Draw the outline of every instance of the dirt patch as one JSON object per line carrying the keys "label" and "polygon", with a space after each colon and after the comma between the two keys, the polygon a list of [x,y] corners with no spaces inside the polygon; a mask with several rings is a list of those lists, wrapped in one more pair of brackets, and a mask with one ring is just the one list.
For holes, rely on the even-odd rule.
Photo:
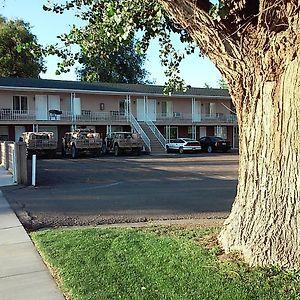
{"label": "dirt patch", "polygon": [[218,240],[218,233],[210,235],[204,236],[200,238],[195,239],[196,243],[197,243],[207,250],[210,251],[214,252],[216,256],[220,262],[229,262],[240,263],[244,263],[244,259],[243,255],[239,252],[235,251],[234,252],[226,253],[225,252],[222,248]]}

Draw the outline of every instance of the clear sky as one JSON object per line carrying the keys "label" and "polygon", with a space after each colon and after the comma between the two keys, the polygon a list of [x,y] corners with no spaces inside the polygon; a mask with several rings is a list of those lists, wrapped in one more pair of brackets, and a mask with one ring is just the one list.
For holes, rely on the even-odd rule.
{"label": "clear sky", "polygon": [[[74,13],[68,12],[61,15],[43,11],[42,6],[47,3],[47,0],[0,0],[0,14],[7,18],[17,18],[22,19],[26,22],[30,23],[32,32],[37,36],[39,43],[45,45],[58,42],[56,37],[61,34],[67,32],[71,28],[72,24],[79,24],[79,19],[74,17]],[[183,62],[181,68],[181,75],[187,84],[196,87],[203,87],[206,83],[212,87],[219,87],[218,82],[221,78],[220,74],[212,62],[205,58],[200,58],[196,53],[186,58]],[[155,80],[155,83],[163,85],[166,80],[158,56],[158,44],[154,41],[150,46],[145,66],[146,70],[150,72],[150,79]],[[59,76],[55,75],[57,61],[57,57],[46,57],[47,68],[47,72],[41,75],[42,78],[49,79],[76,80],[76,75],[74,70],[68,73]]]}

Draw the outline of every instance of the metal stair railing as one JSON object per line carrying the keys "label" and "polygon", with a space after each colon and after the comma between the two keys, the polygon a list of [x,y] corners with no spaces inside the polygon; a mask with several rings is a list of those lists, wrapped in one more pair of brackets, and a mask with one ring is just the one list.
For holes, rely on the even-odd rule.
{"label": "metal stair railing", "polygon": [[149,151],[151,152],[151,143],[149,138],[144,131],[131,112],[129,114],[129,120],[134,129],[141,137]]}
{"label": "metal stair railing", "polygon": [[166,140],[165,138],[158,129],[155,124],[151,121],[147,115],[145,115],[146,120],[145,121],[145,122],[155,136],[163,147],[165,150],[166,144]]}

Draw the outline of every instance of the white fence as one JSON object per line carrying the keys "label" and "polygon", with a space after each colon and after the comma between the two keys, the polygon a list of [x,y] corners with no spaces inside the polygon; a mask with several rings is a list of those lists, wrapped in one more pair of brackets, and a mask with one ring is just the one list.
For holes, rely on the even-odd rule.
{"label": "white fence", "polygon": [[5,142],[1,142],[0,150],[1,152],[0,156],[1,160],[1,166],[2,166],[11,173],[13,174],[14,181],[18,184],[27,184],[27,163],[26,148],[26,144],[22,142],[12,142],[9,141]]}

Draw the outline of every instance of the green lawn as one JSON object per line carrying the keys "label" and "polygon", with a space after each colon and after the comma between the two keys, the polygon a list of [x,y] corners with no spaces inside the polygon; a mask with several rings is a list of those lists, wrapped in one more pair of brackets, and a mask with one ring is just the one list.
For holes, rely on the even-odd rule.
{"label": "green lawn", "polygon": [[282,271],[277,268],[261,269],[251,269],[239,262],[222,262],[217,259],[218,247],[212,247],[210,251],[199,245],[199,240],[208,235],[216,234],[216,230],[183,228],[170,228],[130,229],[92,229],[70,230],[53,230],[31,233],[32,238],[45,260],[59,280],[63,291],[73,300],[78,299],[107,299],[111,300],[118,299],[153,299],[157,300],[162,299],[180,300],[191,299],[208,300],[219,299],[237,300],[248,299],[270,300],[281,299],[300,299],[300,273]]}

